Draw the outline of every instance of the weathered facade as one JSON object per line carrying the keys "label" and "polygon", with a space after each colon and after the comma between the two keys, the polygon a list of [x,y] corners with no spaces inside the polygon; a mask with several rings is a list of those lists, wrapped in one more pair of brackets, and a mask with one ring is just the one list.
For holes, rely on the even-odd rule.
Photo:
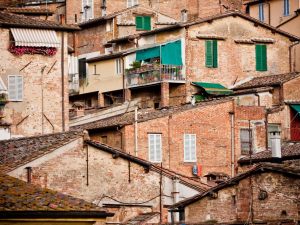
{"label": "weathered facade", "polygon": [[254,223],[259,221],[260,223],[271,224],[280,222],[284,223],[297,224],[299,220],[298,204],[299,192],[299,169],[295,168],[284,167],[279,165],[258,165],[248,171],[228,180],[204,193],[172,206],[172,208],[181,210],[184,215],[184,220],[185,224],[192,224],[206,222],[212,222],[215,224],[222,224],[249,223]]}
{"label": "weathered facade", "polygon": [[[68,130],[68,94],[67,65],[67,42],[66,31],[74,29],[48,21],[35,20],[28,17],[2,12],[0,12],[0,22],[2,25],[0,33],[1,37],[1,42],[0,53],[2,57],[0,74],[1,86],[7,93],[6,99],[8,102],[4,108],[4,117],[3,119],[6,123],[11,124],[10,129],[11,136],[30,136]],[[42,40],[28,40],[29,33],[33,38]],[[32,43],[32,41],[37,41],[40,43]]]}
{"label": "weathered facade", "polygon": [[[208,188],[209,186],[199,181],[195,181],[172,171],[153,165],[149,162],[97,142],[89,141],[84,142],[82,134],[74,132],[69,132],[29,138],[17,139],[12,143],[19,143],[23,147],[17,147],[12,150],[7,149],[13,141],[1,141],[2,153],[7,156],[1,160],[1,169],[12,176],[29,181],[37,186],[45,187],[92,202],[106,209],[115,213],[115,216],[107,221],[114,222],[123,222],[140,214],[158,212],[154,221],[159,222],[159,220],[168,221],[168,215],[167,211],[164,207],[192,196]],[[27,151],[24,157],[24,147]]]}

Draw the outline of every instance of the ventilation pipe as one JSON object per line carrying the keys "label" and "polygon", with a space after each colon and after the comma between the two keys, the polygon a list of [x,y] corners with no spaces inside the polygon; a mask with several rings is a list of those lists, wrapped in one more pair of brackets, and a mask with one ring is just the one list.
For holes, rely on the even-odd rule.
{"label": "ventilation pipe", "polygon": [[272,157],[275,158],[281,158],[282,154],[281,153],[281,141],[280,132],[276,131],[277,132],[271,132],[272,135],[271,140]]}

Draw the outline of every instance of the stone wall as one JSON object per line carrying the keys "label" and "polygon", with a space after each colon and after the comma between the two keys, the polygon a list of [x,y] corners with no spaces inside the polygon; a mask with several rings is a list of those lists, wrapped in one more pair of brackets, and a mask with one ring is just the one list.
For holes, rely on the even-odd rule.
{"label": "stone wall", "polygon": [[[65,126],[65,130],[68,130],[68,80],[67,73],[68,69],[67,64],[67,37],[64,33],[65,49],[64,50],[63,59],[61,53],[61,47],[57,48],[57,53],[53,56],[46,56],[39,54],[16,56],[10,53],[8,50],[10,43],[10,36],[9,29],[2,28],[0,31],[1,40],[0,47],[0,54],[3,59],[1,62],[0,76],[7,87],[8,83],[8,75],[23,75],[23,101],[10,101],[5,107],[4,112],[6,121],[12,123],[11,128],[12,135],[30,136],[55,132],[61,132],[63,129],[62,125],[64,120]],[[62,80],[61,67],[62,59],[64,64],[64,114],[62,110]],[[56,32],[59,40],[61,44],[62,32]]]}

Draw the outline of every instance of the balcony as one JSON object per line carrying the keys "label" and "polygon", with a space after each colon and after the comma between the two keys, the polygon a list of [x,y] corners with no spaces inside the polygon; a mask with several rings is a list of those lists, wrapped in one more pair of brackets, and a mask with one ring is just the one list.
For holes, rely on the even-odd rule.
{"label": "balcony", "polygon": [[133,87],[137,87],[141,86],[150,85],[163,82],[164,81],[172,83],[185,83],[185,77],[183,73],[183,66],[173,65],[152,64],[148,64],[141,67],[140,68],[130,69],[126,71],[127,87],[131,88]]}

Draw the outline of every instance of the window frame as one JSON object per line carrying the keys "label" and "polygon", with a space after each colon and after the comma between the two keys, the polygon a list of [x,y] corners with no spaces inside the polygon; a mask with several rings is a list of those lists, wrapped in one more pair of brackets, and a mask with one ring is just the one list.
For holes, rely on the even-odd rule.
{"label": "window frame", "polygon": [[115,71],[117,75],[122,75],[123,74],[122,67],[122,62],[121,58],[117,58],[115,61]]}
{"label": "window frame", "polygon": [[262,22],[264,22],[265,19],[264,14],[264,3],[259,3],[258,8],[259,6],[259,13],[258,11],[259,15],[259,20]]}
{"label": "window frame", "polygon": [[[8,78],[8,100],[11,101],[15,102],[19,102],[23,101],[24,95],[24,83],[23,76],[21,75],[8,75],[7,80]],[[16,95],[15,93],[16,98],[11,98],[11,96],[10,79],[11,77],[15,77],[14,84],[15,82],[15,89]],[[16,78],[19,77],[21,78],[22,85],[21,90],[22,91],[21,94],[21,98],[17,98],[19,97],[18,94],[19,90],[18,88],[18,84],[16,82]]]}
{"label": "window frame", "polygon": [[[155,163],[161,163],[162,161],[162,134],[160,133],[148,133],[148,157],[150,162]],[[153,161],[151,158],[151,140],[151,136],[155,137],[154,138],[154,142],[153,147],[154,145],[153,154]],[[160,141],[159,142],[159,148],[160,146],[159,153],[159,157],[157,154],[157,148],[156,150],[157,145],[157,141]],[[160,138],[157,140],[158,136]]]}
{"label": "window frame", "polygon": [[283,1],[284,5],[283,10],[283,15],[285,16],[289,16],[290,14],[290,1],[289,0],[285,0]]}
{"label": "window frame", "polygon": [[[185,133],[183,139],[184,149],[183,147],[184,151],[184,162],[197,162],[197,145],[196,147],[197,141],[196,134],[191,134]],[[191,142],[192,142],[191,137],[194,137],[193,143],[194,145],[194,155],[192,155],[193,150],[192,152],[191,145],[192,147]],[[190,148],[191,149],[187,149],[186,142],[186,138],[189,137],[189,145],[188,145]],[[186,153],[188,150],[189,159],[186,158]]]}
{"label": "window frame", "polygon": [[218,68],[218,40],[214,39],[210,40],[205,40],[205,66],[208,68]]}
{"label": "window frame", "polygon": [[[241,155],[249,155],[250,153],[250,149],[253,153],[254,152],[253,149],[253,130],[248,128],[241,128],[240,131],[239,140],[240,138],[240,147]],[[249,140],[247,142],[243,141],[242,140],[242,131],[246,131],[249,132],[250,130],[250,138],[248,133]],[[249,146],[249,150],[244,150],[243,147],[243,143],[247,143]]]}
{"label": "window frame", "polygon": [[[82,21],[84,21],[84,22],[94,18],[94,0],[82,0]],[[90,8],[89,10],[91,10],[91,16],[90,18],[86,17],[85,13],[85,9],[83,8],[87,5],[84,5],[84,1],[88,2],[91,1],[91,4],[89,5],[90,4],[86,4],[90,6]]]}
{"label": "window frame", "polygon": [[127,0],[127,8],[134,7],[132,6],[138,5],[138,0]]}

